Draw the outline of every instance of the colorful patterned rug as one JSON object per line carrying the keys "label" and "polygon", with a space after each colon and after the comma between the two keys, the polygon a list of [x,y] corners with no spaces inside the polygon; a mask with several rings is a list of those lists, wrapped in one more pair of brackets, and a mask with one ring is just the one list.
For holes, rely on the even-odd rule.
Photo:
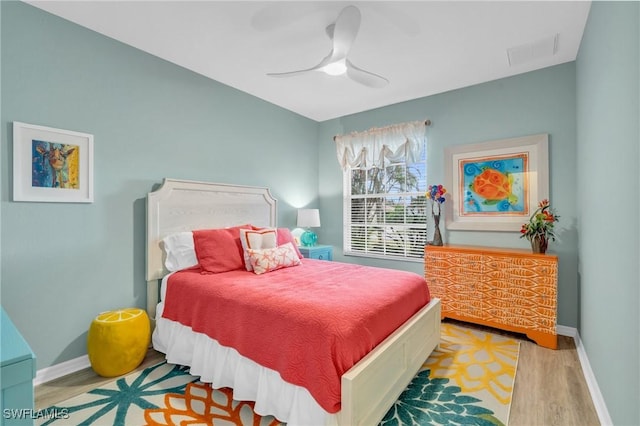
{"label": "colorful patterned rug", "polygon": [[[507,425],[519,350],[519,341],[502,336],[449,323],[442,323],[440,348],[434,351],[400,397],[381,422],[381,426],[424,425]],[[146,369],[115,380],[108,385],[78,396],[42,411],[56,415],[38,419],[37,424],[46,425],[146,425],[150,426],[189,425],[275,426],[282,424],[272,417],[261,417],[253,412],[253,403],[233,401],[230,388],[215,390],[188,374],[188,368],[161,363]]]}

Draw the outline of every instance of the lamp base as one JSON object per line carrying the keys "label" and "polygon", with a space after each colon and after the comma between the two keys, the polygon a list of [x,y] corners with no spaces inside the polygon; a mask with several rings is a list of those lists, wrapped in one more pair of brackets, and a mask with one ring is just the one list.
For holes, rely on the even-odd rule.
{"label": "lamp base", "polygon": [[313,231],[307,230],[301,235],[300,240],[303,246],[312,246],[316,245],[317,241],[317,233],[316,235]]}

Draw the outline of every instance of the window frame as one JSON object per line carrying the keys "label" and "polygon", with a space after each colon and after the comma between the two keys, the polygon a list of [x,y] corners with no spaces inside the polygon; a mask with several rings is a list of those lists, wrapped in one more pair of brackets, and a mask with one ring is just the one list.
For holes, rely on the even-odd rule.
{"label": "window frame", "polygon": [[[404,167],[406,174],[407,168],[414,168],[419,164],[424,177],[419,180],[418,190],[408,191],[404,188],[400,191],[389,191],[366,194],[369,181],[369,170],[374,168],[350,167],[343,171],[343,248],[345,256],[352,256],[390,260],[397,260],[411,262],[424,262],[424,247],[427,243],[428,231],[428,204],[426,199],[427,175],[426,140],[425,137],[421,160],[417,163],[408,163],[404,161],[390,163],[385,165],[385,174],[389,167],[400,166]],[[413,246],[405,240],[403,244],[403,254],[395,254],[385,246],[381,252],[366,247],[368,238],[364,238],[365,248],[354,250],[352,244],[353,228],[360,225],[366,228],[383,228],[383,234],[385,228],[408,229],[417,227],[420,231],[411,233],[422,239],[423,244],[414,244],[412,253],[407,251]],[[372,199],[375,198],[384,198],[383,204],[390,198],[404,198],[404,222],[387,222],[386,209],[383,209],[384,217],[383,223],[366,223],[370,220],[365,216],[362,223],[352,222],[352,213],[353,200],[360,199]],[[365,194],[352,194],[352,170],[366,170]],[[407,220],[407,208],[413,205],[412,201],[417,197],[423,200],[422,204],[418,203],[417,208],[422,210],[423,214],[414,216],[421,221],[413,222]],[[419,246],[419,253],[414,249]],[[384,237],[384,245],[388,240]]]}

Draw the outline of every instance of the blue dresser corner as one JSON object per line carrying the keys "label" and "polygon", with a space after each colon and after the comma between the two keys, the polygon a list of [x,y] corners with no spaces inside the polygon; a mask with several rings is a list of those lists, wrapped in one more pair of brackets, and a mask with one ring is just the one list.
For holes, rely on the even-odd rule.
{"label": "blue dresser corner", "polygon": [[0,425],[4,426],[25,425],[33,425],[35,412],[34,407],[34,397],[33,380],[36,374],[36,358],[28,344],[19,332],[2,307],[0,322],[1,331],[0,338],[0,356],[1,360],[0,369],[1,396],[0,401]]}

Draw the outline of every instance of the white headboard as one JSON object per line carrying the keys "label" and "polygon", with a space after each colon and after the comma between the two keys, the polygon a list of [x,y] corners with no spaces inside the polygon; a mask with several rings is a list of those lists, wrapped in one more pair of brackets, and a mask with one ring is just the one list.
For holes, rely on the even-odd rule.
{"label": "white headboard", "polygon": [[147,195],[146,275],[148,284],[147,303],[149,314],[155,314],[155,306],[158,300],[158,280],[168,273],[164,267],[164,254],[160,243],[165,236],[176,232],[212,228],[222,228],[249,223],[257,226],[272,227],[277,226],[277,202],[266,187],[254,187],[164,178],[162,186]]}

